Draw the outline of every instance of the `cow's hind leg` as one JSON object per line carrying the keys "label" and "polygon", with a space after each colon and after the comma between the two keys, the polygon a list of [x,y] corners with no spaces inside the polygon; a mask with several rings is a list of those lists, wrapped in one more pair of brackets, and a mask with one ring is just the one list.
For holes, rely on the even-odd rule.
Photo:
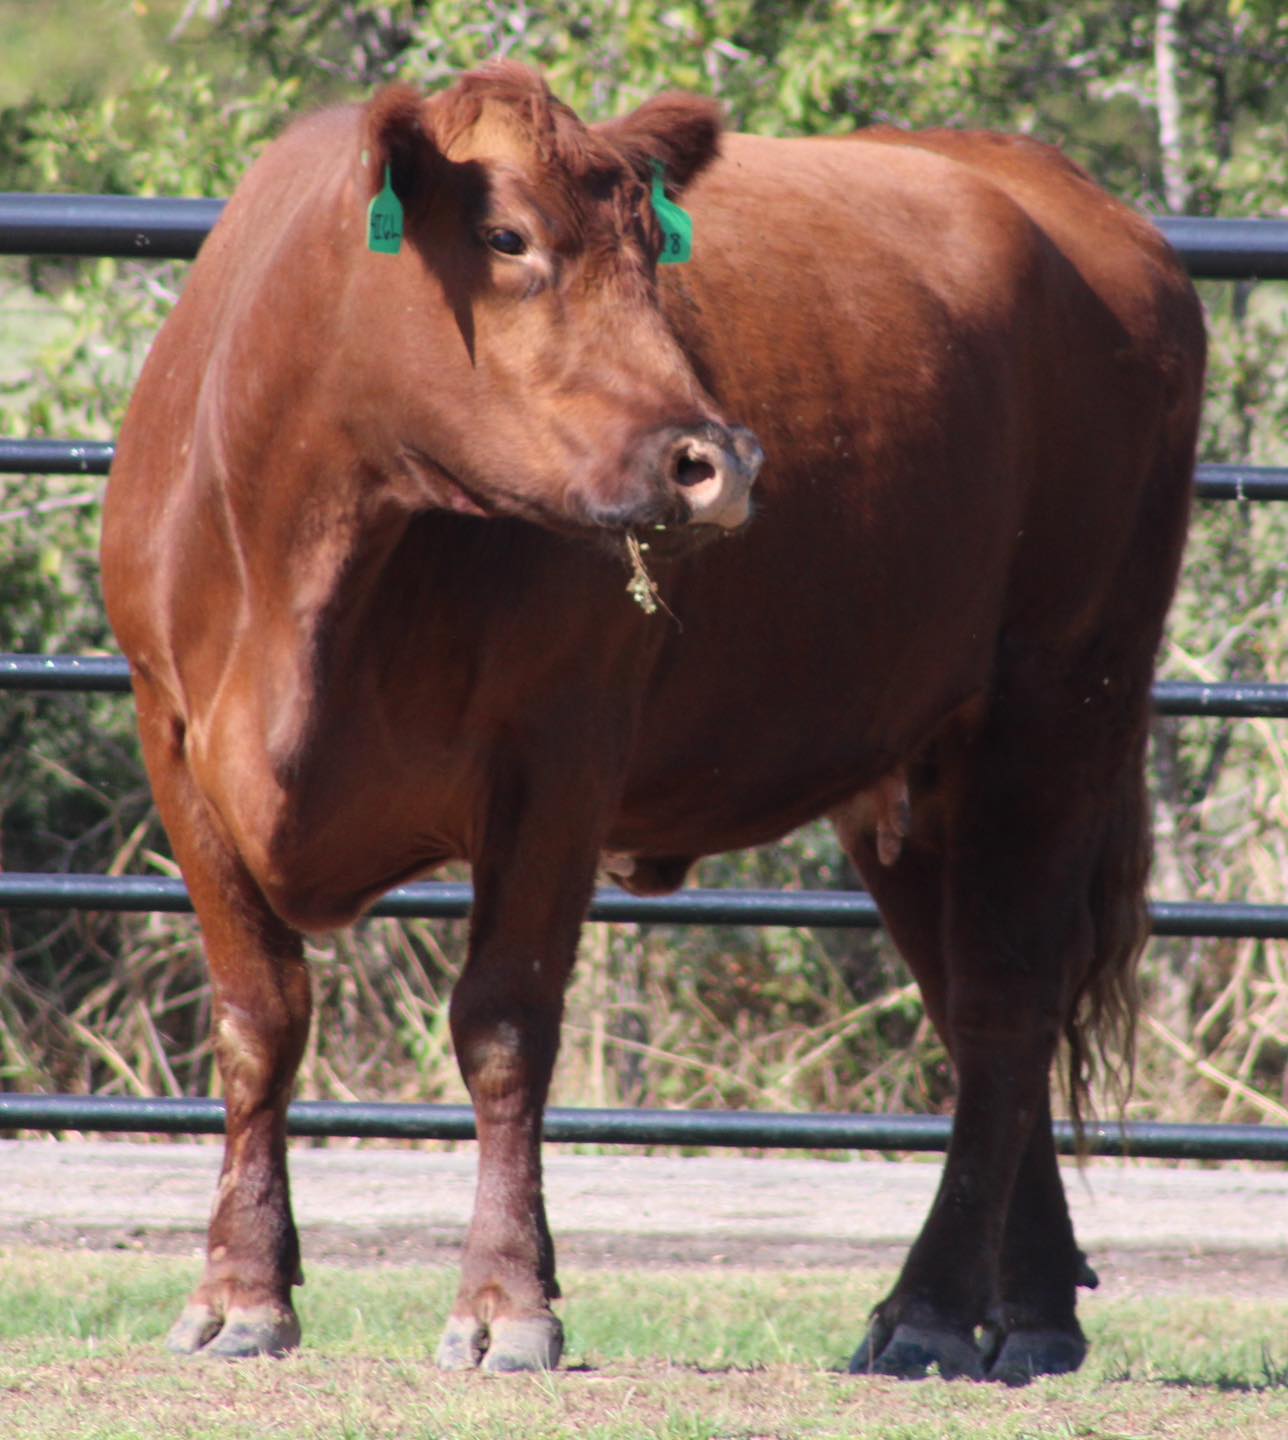
{"label": "cow's hind leg", "polygon": [[[870,1328],[851,1360],[852,1371],[924,1375],[932,1365],[945,1372],[1005,1378],[1012,1372],[1025,1378],[1077,1368],[1087,1348],[1076,1318],[1076,1287],[1090,1273],[1076,1246],[1051,1134],[1048,1109],[1035,1121],[1007,1208],[997,1306],[985,1329],[989,1342],[974,1356],[956,1333],[895,1336],[899,1303],[898,1289],[875,1309]],[[951,1040],[947,1019],[947,978],[943,940],[945,868],[942,837],[921,824],[892,866],[879,860],[879,837],[841,811],[833,817],[842,842],[878,903],[888,929],[919,985],[927,1013],[951,1053]]]}
{"label": "cow's hind leg", "polygon": [[[1000,1273],[1001,1304],[993,1339],[989,1377],[1018,1385],[1039,1374],[1060,1373],[1078,1368],[1087,1348],[1074,1314],[1074,1285],[1094,1287],[1099,1281],[1074,1242],[1047,1112],[1039,1117],[1033,1128],[1008,1213]],[[1149,926],[1145,897],[1150,855],[1149,806],[1145,780],[1145,728],[1143,706],[1135,734],[1120,731],[1121,760],[1115,776],[1103,789],[1101,820],[1090,878],[1088,901],[1092,930],[1091,964],[1077,975],[1072,999],[1066,1002],[1066,1033],[1071,1042],[1069,1087],[1076,1099],[1083,1081],[1091,1029],[1112,1034],[1122,1048],[1129,1049],[1135,996],[1132,974]]]}
{"label": "cow's hind leg", "polygon": [[[937,839],[928,840],[923,834],[904,841],[897,861],[888,867],[880,861],[878,835],[842,810],[832,817],[843,845],[876,900],[888,930],[918,983],[926,1012],[952,1053],[946,1023],[946,981],[942,944],[944,868],[942,851]],[[915,1328],[903,1323],[898,1287],[873,1310],[868,1331],[851,1358],[850,1372],[895,1375],[906,1378],[926,1375],[933,1366],[946,1376],[983,1377],[983,1361],[972,1334],[924,1325]]]}
{"label": "cow's hind leg", "polygon": [[1053,1140],[1049,1096],[1032,1127],[1008,1208],[1000,1262],[997,1309],[986,1327],[985,1363],[988,1379],[1022,1385],[1041,1375],[1066,1373],[1079,1369],[1087,1353],[1087,1343],[1076,1316],[1076,1291],[1079,1284],[1097,1283],[1075,1241]]}
{"label": "cow's hind leg", "polygon": [[291,1287],[302,1282],[298,1239],[290,1207],[286,1165],[285,1116],[293,1080],[308,1032],[311,990],[298,936],[273,915],[218,831],[186,773],[182,731],[139,680],[136,684],[141,733],[157,803],[183,870],[202,928],[212,985],[215,1050],[225,1093],[227,1128],[223,1164],[209,1226],[205,1274],[167,1339],[171,1350],[219,1358],[282,1354],[298,1345],[300,1330],[291,1300]]}
{"label": "cow's hind leg", "polygon": [[986,753],[974,758],[971,792],[948,824],[943,925],[945,961],[944,1024],[959,1083],[953,1135],[935,1203],[894,1289],[877,1314],[876,1340],[885,1342],[869,1365],[880,1373],[916,1376],[936,1363],[942,1374],[983,1377],[984,1366],[975,1334],[1001,1313],[1001,1264],[1008,1217],[1035,1125],[1046,1116],[1049,1069],[1061,1027],[1067,977],[1083,964],[1090,936],[1079,872],[1086,869],[1081,829],[1045,811],[1039,767],[1020,775],[1015,753],[981,738]]}
{"label": "cow's hind leg", "polygon": [[[1021,915],[1006,919],[1010,884],[980,876],[983,891],[997,895],[990,913],[1004,925],[996,943],[1003,957],[995,975],[986,961],[964,972],[949,968],[954,940],[953,867],[950,861],[952,807],[942,830],[914,814],[914,832],[893,865],[879,861],[877,837],[838,814],[838,831],[883,911],[888,928],[921,986],[926,1008],[958,1066],[961,1098],[955,1135],[936,1205],[895,1289],[875,1311],[869,1333],[853,1357],[852,1370],[917,1377],[936,1367],[941,1374],[1017,1380],[1077,1368],[1087,1349],[1075,1313],[1076,1284],[1088,1273],[1074,1240],[1051,1136],[1047,1073],[1068,979],[1088,942],[1075,870],[1051,871],[1047,888],[1038,872],[1028,883],[1034,896],[1045,888],[1059,892],[1073,878],[1073,898],[1064,888],[1066,921],[1045,937],[1034,899],[1019,905]],[[967,872],[983,869],[997,841],[965,836]],[[1005,786],[1000,774],[991,782],[985,826],[996,825]],[[1012,844],[1024,824],[1023,806],[1003,826]],[[1066,845],[1072,857],[1084,849],[1076,823]],[[1029,933],[1034,963],[1026,962],[1016,933]],[[1050,817],[1034,813],[1029,823],[1050,832]],[[963,1011],[979,1027],[976,1035],[961,1025]],[[1011,966],[1021,972],[1018,986],[1009,976]],[[1027,883],[1010,868],[1011,884]]]}

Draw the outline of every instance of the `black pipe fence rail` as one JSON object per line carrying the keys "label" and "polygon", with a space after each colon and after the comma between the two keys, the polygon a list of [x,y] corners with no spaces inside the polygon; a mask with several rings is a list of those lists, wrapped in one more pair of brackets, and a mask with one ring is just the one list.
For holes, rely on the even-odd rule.
{"label": "black pipe fence rail", "polygon": [[[636,896],[615,887],[600,887],[593,896],[587,918],[604,923],[676,924],[872,929],[882,924],[875,902],[865,891],[777,891],[750,889],[687,889],[663,896]],[[191,913],[192,905],[183,881],[172,877],[0,872],[0,910],[51,909],[101,913]],[[1151,932],[1161,937],[1288,939],[1288,905],[1157,901],[1150,906]],[[373,918],[420,919],[462,919],[469,915],[474,891],[467,883],[431,881],[404,885],[388,892],[365,913]]]}
{"label": "black pipe fence rail", "polygon": [[1288,467],[1262,467],[1228,464],[1204,464],[1198,466],[1195,481],[1195,496],[1201,500],[1232,500],[1244,502],[1288,499]]}
{"label": "black pipe fence rail", "polygon": [[227,203],[220,199],[162,198],[107,195],[41,195],[0,193],[0,254],[166,259],[192,259]]}
{"label": "black pipe fence rail", "polygon": [[[544,1117],[544,1139],[557,1143],[653,1146],[944,1152],[952,1135],[952,1119],[938,1116],[857,1116],[801,1113],[634,1110],[551,1107]],[[57,1095],[0,1095],[0,1129],[74,1130],[175,1135],[224,1133],[225,1107],[218,1100]],[[1081,1152],[1071,1123],[1056,1121],[1052,1129],[1060,1154],[1141,1158],[1288,1161],[1288,1127],[1146,1123],[1086,1125]],[[349,1102],[294,1102],[287,1113],[288,1133],[294,1137],[461,1141],[475,1139],[474,1115],[469,1106]]]}
{"label": "black pipe fence rail", "polygon": [[[546,1139],[573,1143],[767,1148],[943,1151],[951,1135],[951,1120],[941,1117],[552,1109],[545,1118]],[[223,200],[0,194],[0,254],[188,259],[194,255],[223,208]],[[874,928],[881,922],[873,900],[866,893],[687,890],[670,896],[641,897],[604,887],[593,896],[590,919],[617,922]],[[219,1134],[224,1130],[224,1107],[214,1100],[0,1094],[0,1130],[86,1130],[162,1134]],[[1288,220],[1163,217],[1155,221],[1196,279],[1288,279]],[[1082,1153],[1199,1160],[1288,1160],[1288,1126],[1139,1124],[1086,1126]],[[184,882],[167,877],[0,873],[0,909],[52,908],[102,912],[191,911]],[[474,1115],[464,1106],[298,1102],[288,1112],[289,1133],[299,1136],[457,1140],[474,1138]],[[0,690],[125,693],[130,689],[128,667],[119,656],[0,655]],[[1156,901],[1149,914],[1155,935],[1288,939],[1288,906]],[[1155,709],[1161,715],[1288,718],[1288,686],[1253,683],[1188,684],[1169,682],[1154,687]],[[115,452],[110,441],[0,440],[0,474],[108,474]],[[1243,501],[1288,500],[1288,467],[1201,465],[1195,480],[1198,499]],[[465,884],[430,882],[398,887],[372,907],[372,916],[459,918],[469,913],[473,889]],[[1076,1153],[1073,1126],[1056,1121],[1054,1132],[1060,1153]]]}
{"label": "black pipe fence rail", "polygon": [[[40,195],[0,193],[0,254],[172,259],[191,259],[223,209],[223,200],[79,195]],[[1271,218],[1222,219],[1166,216],[1152,218],[1192,274],[1205,279],[1288,279],[1288,221]]]}
{"label": "black pipe fence rail", "polygon": [[112,442],[48,439],[0,439],[0,474],[68,474],[107,475],[115,456],[115,446]]}
{"label": "black pipe fence rail", "polygon": [[0,653],[0,690],[65,693],[83,692],[128,693],[131,689],[128,663],[120,656],[59,656],[39,654]]}

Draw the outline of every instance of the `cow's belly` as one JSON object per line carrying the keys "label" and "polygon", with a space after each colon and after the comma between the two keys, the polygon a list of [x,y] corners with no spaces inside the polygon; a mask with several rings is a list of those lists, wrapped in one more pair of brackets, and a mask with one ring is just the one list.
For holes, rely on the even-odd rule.
{"label": "cow's belly", "polygon": [[971,681],[964,676],[939,692],[935,702],[910,709],[903,724],[873,723],[857,701],[852,708],[819,707],[812,712],[746,715],[735,732],[715,744],[707,727],[696,727],[691,737],[668,749],[651,746],[639,757],[610,836],[609,848],[633,856],[698,856],[767,843],[881,782],[916,758],[938,729],[984,688],[982,671]]}

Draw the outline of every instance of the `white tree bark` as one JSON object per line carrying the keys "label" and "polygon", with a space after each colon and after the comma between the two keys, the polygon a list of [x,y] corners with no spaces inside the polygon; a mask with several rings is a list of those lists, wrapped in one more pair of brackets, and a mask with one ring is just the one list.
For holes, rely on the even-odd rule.
{"label": "white tree bark", "polygon": [[1182,214],[1188,207],[1191,192],[1185,173],[1182,127],[1182,105],[1178,83],[1179,55],[1179,16],[1185,0],[1158,0],[1155,31],[1156,103],[1165,200],[1169,211]]}

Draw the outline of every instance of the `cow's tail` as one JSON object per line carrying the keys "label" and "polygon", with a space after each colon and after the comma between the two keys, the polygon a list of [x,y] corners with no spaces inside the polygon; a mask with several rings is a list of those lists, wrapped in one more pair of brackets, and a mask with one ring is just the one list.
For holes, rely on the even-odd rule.
{"label": "cow's tail", "polygon": [[1146,779],[1147,729],[1144,720],[1119,775],[1105,823],[1099,856],[1092,877],[1089,899],[1095,939],[1093,955],[1070,1006],[1065,1025],[1068,1100],[1080,1150],[1083,1154],[1084,1121],[1089,1107],[1093,1082],[1100,1076],[1122,1114],[1134,1075],[1136,1022],[1140,1008],[1136,966],[1149,934],[1147,885],[1152,855],[1150,811]]}

